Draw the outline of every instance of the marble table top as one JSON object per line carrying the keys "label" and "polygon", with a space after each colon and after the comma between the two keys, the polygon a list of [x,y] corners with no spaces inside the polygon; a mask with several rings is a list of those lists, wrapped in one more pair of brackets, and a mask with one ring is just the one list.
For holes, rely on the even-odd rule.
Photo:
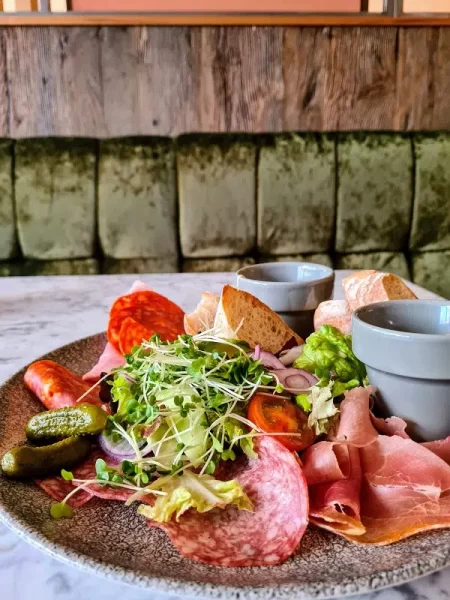
{"label": "marble table top", "polygon": [[[44,353],[77,339],[105,330],[109,308],[114,298],[126,291],[137,278],[134,274],[111,276],[33,277],[0,279],[0,382]],[[5,600],[105,600],[116,598],[123,600],[181,600],[175,597],[106,580],[62,563],[30,546],[0,523],[0,599]],[[204,274],[143,275],[139,277],[157,291],[168,296],[186,310],[194,309],[202,290],[219,293],[224,283],[234,283],[234,275],[229,273]],[[450,598],[450,568],[404,585],[354,598],[358,600],[401,600],[445,600]],[[341,279],[347,272],[337,272],[335,298],[342,297]],[[418,289],[417,296],[435,298],[431,293]]]}

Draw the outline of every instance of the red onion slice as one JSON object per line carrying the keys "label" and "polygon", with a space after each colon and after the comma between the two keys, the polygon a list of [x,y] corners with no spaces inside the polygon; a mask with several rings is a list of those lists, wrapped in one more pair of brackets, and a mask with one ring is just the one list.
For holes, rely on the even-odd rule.
{"label": "red onion slice", "polygon": [[253,353],[251,356],[254,361],[255,359],[255,361],[260,359],[261,351],[260,345],[256,345]]}
{"label": "red onion slice", "polygon": [[303,369],[286,368],[270,371],[275,375],[286,390],[294,393],[298,393],[306,391],[317,383],[318,379],[313,375]]}
{"label": "red onion slice", "polygon": [[[135,452],[126,439],[122,438],[117,442],[113,442],[103,431],[98,437],[99,446],[110,456],[120,462],[127,459],[131,459],[135,457]],[[161,419],[159,417],[150,425],[144,426],[145,428],[143,433],[144,437],[147,437],[153,433],[161,423]],[[145,439],[138,443],[142,456],[144,457],[151,453],[152,449],[146,442]]]}
{"label": "red onion slice", "polygon": [[103,433],[101,433],[98,438],[98,442],[103,451],[114,459],[118,462],[135,457],[135,453],[132,448],[126,440],[122,439],[118,442],[113,442],[108,436]]}
{"label": "red onion slice", "polygon": [[250,356],[255,360],[260,360],[263,366],[269,369],[284,369],[284,366],[277,357],[270,353],[265,351],[260,350],[259,355],[259,359],[255,358],[255,352]]}
{"label": "red onion slice", "polygon": [[296,359],[300,356],[303,350],[304,345],[300,345],[281,352],[279,358],[280,362],[286,367],[292,365]]}

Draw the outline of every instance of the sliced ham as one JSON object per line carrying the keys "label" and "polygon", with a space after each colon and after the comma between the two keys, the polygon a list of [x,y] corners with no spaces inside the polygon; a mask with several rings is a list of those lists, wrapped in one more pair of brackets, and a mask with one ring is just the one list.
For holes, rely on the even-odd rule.
{"label": "sliced ham", "polygon": [[223,567],[268,566],[283,562],[295,551],[306,529],[308,521],[308,490],[301,468],[295,456],[274,439],[269,437],[256,438],[255,449],[258,454],[258,460],[238,459],[227,468],[226,479],[237,479],[254,504],[254,512],[243,511],[231,506],[202,514],[195,511],[189,511],[181,517],[179,522],[172,521],[161,525],[154,523],[149,524],[159,526],[167,532],[172,542],[183,556],[209,564]]}
{"label": "sliced ham", "polygon": [[213,328],[216,314],[220,299],[219,297],[214,294],[207,292],[201,294],[201,299],[195,310],[191,313],[184,316],[184,327],[187,334],[194,335],[200,332],[206,331]]}
{"label": "sliced ham", "polygon": [[348,446],[326,441],[321,441],[309,447],[302,455],[303,471],[308,485],[312,485],[320,483],[326,483],[348,478],[350,471],[350,459]]}
{"label": "sliced ham", "polygon": [[348,472],[347,477],[333,482],[321,483],[309,486],[310,502],[310,522],[320,527],[337,533],[358,536],[366,532],[360,516],[361,505],[360,500],[360,494],[362,479],[362,474],[359,454],[359,450],[352,446],[347,446],[348,455],[345,464],[341,466],[341,471],[344,467]]}
{"label": "sliced ham", "polygon": [[125,364],[125,360],[122,354],[120,354],[108,341],[105,348],[98,361],[90,371],[83,376],[82,380],[94,383],[100,379],[102,373],[109,373],[115,368]]}
{"label": "sliced ham", "polygon": [[403,419],[397,417],[389,417],[385,419],[376,417],[372,413],[370,415],[372,423],[378,432],[378,433],[391,436],[393,435],[397,435],[408,440],[409,436],[406,432],[407,424]]}
{"label": "sliced ham", "polygon": [[376,390],[373,386],[355,388],[345,393],[345,397],[340,406],[340,419],[337,429],[329,436],[332,441],[349,444],[358,447],[364,447],[374,442],[377,438],[378,434],[372,423],[370,416],[370,395]]}
{"label": "sliced ham", "polygon": [[443,460],[450,466],[450,435],[448,437],[442,440],[435,441],[431,442],[426,442],[421,445],[431,451],[438,456]]}
{"label": "sliced ham", "polygon": [[383,545],[397,541],[423,531],[450,527],[450,466],[429,449],[409,439],[405,439],[398,436],[380,436],[374,443],[360,450],[364,476],[361,497],[361,519],[366,531],[361,535],[356,536],[343,532],[348,539],[357,543]]}

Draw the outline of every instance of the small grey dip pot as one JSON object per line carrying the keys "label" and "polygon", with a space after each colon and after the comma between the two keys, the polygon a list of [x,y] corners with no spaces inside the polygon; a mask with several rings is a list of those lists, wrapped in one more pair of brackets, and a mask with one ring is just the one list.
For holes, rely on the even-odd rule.
{"label": "small grey dip pot", "polygon": [[319,303],[332,297],[334,281],[334,272],[331,268],[314,263],[294,262],[275,262],[248,266],[241,269],[237,272],[237,287],[254,295],[282,317],[289,327],[304,338],[313,332],[313,314]]}
{"label": "small grey dip pot", "polygon": [[417,439],[429,441],[444,438],[450,435],[450,302],[441,300],[400,300],[376,303],[357,309],[352,318],[353,352],[366,366],[370,383],[379,389],[382,408],[387,416],[393,415],[403,418],[408,424],[408,433]]}

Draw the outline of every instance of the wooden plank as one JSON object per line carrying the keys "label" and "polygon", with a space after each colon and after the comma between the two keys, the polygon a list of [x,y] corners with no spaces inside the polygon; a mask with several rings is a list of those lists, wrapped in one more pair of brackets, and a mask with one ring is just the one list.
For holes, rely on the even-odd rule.
{"label": "wooden plank", "polygon": [[7,68],[6,49],[5,30],[0,27],[0,137],[8,137],[9,133],[9,108],[8,85]]}
{"label": "wooden plank", "polygon": [[107,136],[138,135],[176,135],[183,132],[198,130],[198,84],[195,79],[199,74],[200,30],[185,28],[142,28],[101,29],[101,68]]}
{"label": "wooden plank", "polygon": [[362,130],[392,129],[395,104],[396,66],[396,45],[398,32],[394,29],[378,28],[332,28],[327,63],[327,70],[325,80],[325,94],[323,124],[323,130]]}
{"label": "wooden plank", "polygon": [[402,30],[400,34],[400,41],[398,65],[398,78],[395,127],[402,130],[427,130],[450,129],[450,30],[445,28],[435,29],[429,29],[420,29]]}
{"label": "wooden plank", "polygon": [[10,99],[10,136],[16,138],[44,135],[75,136],[102,136],[104,132],[102,99],[99,66],[99,48],[98,33],[95,28],[88,29],[80,28],[65,29],[57,28],[12,28],[5,30]]}
{"label": "wooden plank", "polygon": [[339,27],[350,26],[365,27],[369,26],[382,27],[450,27],[450,14],[442,15],[403,15],[399,17],[391,17],[375,14],[308,15],[302,14],[235,14],[193,13],[180,14],[160,13],[137,14],[79,13],[70,12],[66,14],[43,14],[17,15],[4,13],[0,15],[0,26],[276,26]]}
{"label": "wooden plank", "polygon": [[282,130],[282,105],[284,93],[284,87],[282,67],[282,28],[207,28],[202,30],[202,46],[200,82],[201,131],[253,132],[278,131]]}
{"label": "wooden plank", "polygon": [[329,39],[328,31],[320,28],[286,28],[284,32],[284,81],[285,89],[283,123],[283,129],[290,131],[321,131],[323,127],[324,92]]}
{"label": "wooden plank", "polygon": [[397,81],[397,91],[394,128],[400,130],[433,129],[433,116],[435,96],[435,90],[436,56],[438,52],[440,29],[423,28],[425,29],[400,29]]}
{"label": "wooden plank", "polygon": [[440,27],[439,31],[438,50],[434,73],[435,81],[435,94],[433,112],[432,128],[446,130],[450,129],[450,29]]}

